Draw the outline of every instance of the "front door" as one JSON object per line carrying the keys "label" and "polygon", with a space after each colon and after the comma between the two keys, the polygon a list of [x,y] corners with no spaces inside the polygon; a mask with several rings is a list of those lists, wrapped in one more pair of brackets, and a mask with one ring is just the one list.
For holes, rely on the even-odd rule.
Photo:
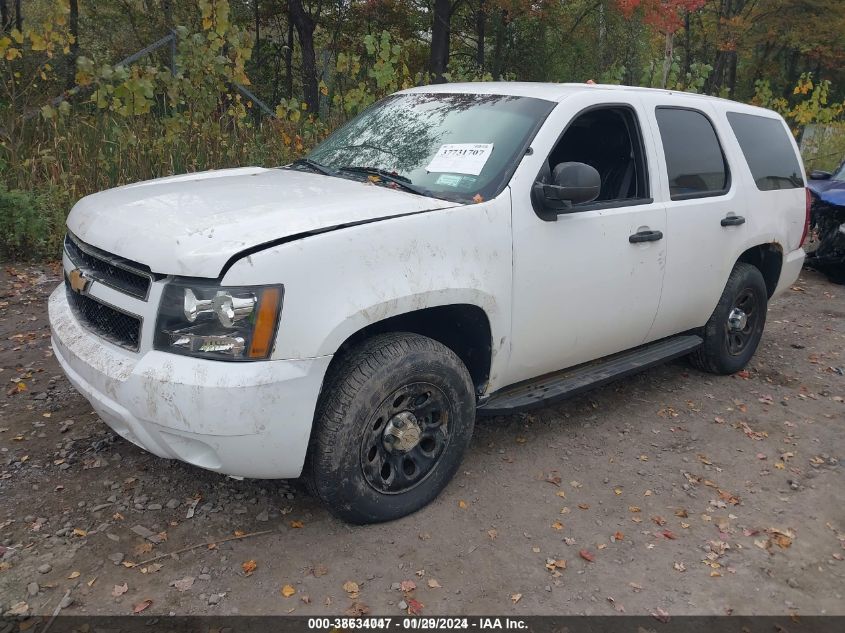
{"label": "front door", "polygon": [[[554,110],[532,146],[533,155],[525,158],[512,182],[513,218],[513,272],[512,343],[507,383],[520,381],[635,347],[645,342],[654,321],[659,304],[667,244],[665,207],[653,201],[651,170],[655,162],[654,136],[642,124],[641,106],[637,95],[616,94],[612,105],[594,106],[594,95],[572,96]],[[534,180],[546,178],[552,168],[563,161],[591,164],[601,175],[601,193],[596,201],[577,205],[551,222],[540,218],[532,204],[530,189]]]}

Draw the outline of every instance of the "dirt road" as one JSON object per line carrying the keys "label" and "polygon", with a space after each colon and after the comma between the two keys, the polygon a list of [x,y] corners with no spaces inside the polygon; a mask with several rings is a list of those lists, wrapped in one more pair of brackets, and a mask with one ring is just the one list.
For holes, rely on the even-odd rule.
{"label": "dirt road", "polygon": [[[58,280],[57,268],[6,267],[0,279],[0,609],[50,614],[70,588],[66,614],[130,614],[135,608],[151,614],[376,613],[398,615],[411,608],[426,614],[652,614],[845,614],[845,375],[845,290],[810,272],[772,306],[762,346],[748,371],[730,378],[705,375],[678,361],[566,403],[525,415],[479,420],[473,445],[456,479],[434,504],[413,516],[385,525],[353,528],[334,519],[291,481],[237,481],[152,456],[112,434],[62,376],[50,350],[45,299]],[[136,567],[130,565],[197,544],[263,531],[270,533],[202,547]]]}

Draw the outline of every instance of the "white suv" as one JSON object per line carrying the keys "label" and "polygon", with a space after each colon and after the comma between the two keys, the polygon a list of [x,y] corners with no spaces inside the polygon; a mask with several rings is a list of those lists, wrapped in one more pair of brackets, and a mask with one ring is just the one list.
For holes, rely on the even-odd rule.
{"label": "white suv", "polygon": [[769,300],[794,282],[803,263],[808,201],[798,150],[784,121],[772,111],[687,93],[579,84],[480,83],[430,86],[406,90],[382,100],[329,137],[307,157],[279,169],[245,168],[184,175],[124,186],[84,198],[71,210],[63,260],[66,280],[49,299],[53,348],[70,380],[115,433],[157,455],[237,477],[286,478],[304,475],[314,493],[344,520],[361,523],[393,519],[417,510],[433,499],[453,476],[469,443],[476,414],[504,414],[553,401],[685,353],[702,370],[727,374],[745,367],[760,341]]}

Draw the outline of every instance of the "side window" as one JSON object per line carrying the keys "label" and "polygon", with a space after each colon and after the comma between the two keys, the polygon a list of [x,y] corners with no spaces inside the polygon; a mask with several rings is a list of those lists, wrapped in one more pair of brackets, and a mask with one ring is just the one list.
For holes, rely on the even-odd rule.
{"label": "side window", "polygon": [[764,191],[805,187],[797,157],[783,125],[778,119],[733,112],[728,112],[727,117],[739,143],[758,189]]}
{"label": "side window", "polygon": [[677,200],[718,195],[726,192],[729,187],[729,172],[720,143],[710,120],[702,112],[687,109],[664,107],[658,107],[655,112],[662,141],[667,166],[671,200]]}
{"label": "side window", "polygon": [[646,166],[640,132],[635,113],[630,108],[617,106],[590,110],[577,116],[569,125],[551,152],[539,178],[547,181],[554,167],[562,162],[579,162],[588,164],[597,170],[601,178],[601,192],[596,200],[582,206],[611,201],[634,201],[649,198]]}

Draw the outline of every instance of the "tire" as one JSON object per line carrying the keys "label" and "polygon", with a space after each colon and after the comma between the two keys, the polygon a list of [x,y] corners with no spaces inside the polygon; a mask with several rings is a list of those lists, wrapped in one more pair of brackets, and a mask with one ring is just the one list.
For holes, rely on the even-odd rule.
{"label": "tire", "polygon": [[373,337],[354,348],[328,373],[317,408],[306,468],[309,489],[338,517],[350,523],[361,524],[388,521],[413,513],[431,502],[449,482],[458,468],[472,435],[475,416],[475,398],[472,380],[462,361],[447,347],[427,337],[409,333],[391,333]]}
{"label": "tire", "polygon": [[715,374],[725,375],[732,374],[745,368],[755,353],[763,333],[766,317],[768,295],[765,282],[759,268],[740,261],[734,266],[718,304],[703,330],[703,345],[690,356],[691,363],[700,370]]}

